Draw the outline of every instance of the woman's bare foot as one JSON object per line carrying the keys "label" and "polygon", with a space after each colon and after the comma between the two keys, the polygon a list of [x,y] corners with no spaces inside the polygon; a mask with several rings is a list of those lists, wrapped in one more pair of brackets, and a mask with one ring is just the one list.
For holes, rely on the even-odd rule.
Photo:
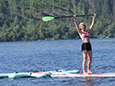
{"label": "woman's bare foot", "polygon": [[83,75],[87,75],[89,73],[83,72]]}
{"label": "woman's bare foot", "polygon": [[90,71],[86,72],[89,74],[92,74],[92,72]]}

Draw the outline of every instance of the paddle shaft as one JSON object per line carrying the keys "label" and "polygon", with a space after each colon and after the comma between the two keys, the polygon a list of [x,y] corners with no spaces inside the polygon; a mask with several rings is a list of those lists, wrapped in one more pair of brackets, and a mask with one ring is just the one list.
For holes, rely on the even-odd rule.
{"label": "paddle shaft", "polygon": [[[95,14],[91,14],[87,15],[76,15],[76,17],[84,17],[93,16]],[[55,17],[56,19],[59,18],[70,18],[74,16],[61,16],[59,17]]]}
{"label": "paddle shaft", "polygon": [[[45,21],[49,21],[54,19],[63,18],[70,18],[74,16],[56,16],[58,17],[50,16],[45,16],[47,17],[42,17],[42,20]],[[93,16],[95,14],[91,14],[87,15],[76,15],[76,17],[84,17]]]}

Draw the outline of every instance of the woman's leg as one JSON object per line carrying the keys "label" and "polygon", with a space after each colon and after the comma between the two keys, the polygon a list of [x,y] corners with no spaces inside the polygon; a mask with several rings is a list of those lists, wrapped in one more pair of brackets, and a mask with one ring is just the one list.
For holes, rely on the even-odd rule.
{"label": "woman's leg", "polygon": [[85,50],[83,50],[82,54],[83,52],[83,61],[82,65],[83,69],[83,74],[87,74],[85,71],[86,64],[87,58],[87,51]]}
{"label": "woman's leg", "polygon": [[92,50],[91,50],[87,52],[88,58],[89,59],[88,64],[88,68],[87,73],[93,73],[90,71],[92,60]]}

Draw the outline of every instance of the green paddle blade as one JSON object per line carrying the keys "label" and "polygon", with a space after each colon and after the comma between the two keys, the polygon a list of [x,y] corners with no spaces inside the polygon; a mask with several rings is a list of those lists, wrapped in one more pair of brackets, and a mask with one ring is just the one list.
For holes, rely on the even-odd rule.
{"label": "green paddle blade", "polygon": [[45,16],[47,17],[42,17],[42,20],[45,21],[49,21],[54,19],[56,17],[49,16]]}

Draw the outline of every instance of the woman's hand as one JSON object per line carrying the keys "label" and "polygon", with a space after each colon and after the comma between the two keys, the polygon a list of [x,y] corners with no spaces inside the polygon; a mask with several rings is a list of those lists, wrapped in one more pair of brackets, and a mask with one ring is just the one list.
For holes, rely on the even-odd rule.
{"label": "woman's hand", "polygon": [[95,12],[93,17],[96,18],[96,14]]}
{"label": "woman's hand", "polygon": [[76,15],[73,15],[74,20],[76,17]]}

